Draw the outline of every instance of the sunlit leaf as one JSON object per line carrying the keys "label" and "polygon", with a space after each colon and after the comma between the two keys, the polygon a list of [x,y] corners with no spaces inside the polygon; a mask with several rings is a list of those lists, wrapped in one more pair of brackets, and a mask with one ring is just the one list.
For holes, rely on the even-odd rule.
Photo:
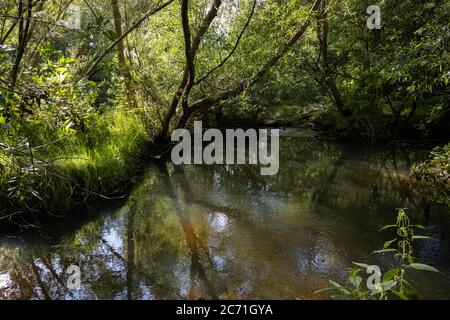
{"label": "sunlit leaf", "polygon": [[399,250],[393,249],[385,249],[381,250],[373,251],[372,254],[387,253],[392,252],[396,252]]}
{"label": "sunlit leaf", "polygon": [[413,268],[418,270],[422,270],[434,272],[438,272],[440,271],[431,266],[425,264],[419,263],[413,263],[408,265]]}

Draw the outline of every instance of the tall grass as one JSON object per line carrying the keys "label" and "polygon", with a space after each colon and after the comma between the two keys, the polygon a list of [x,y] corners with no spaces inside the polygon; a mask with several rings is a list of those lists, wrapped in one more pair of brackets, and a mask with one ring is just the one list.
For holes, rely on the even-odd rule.
{"label": "tall grass", "polygon": [[4,216],[12,212],[45,211],[58,215],[62,214],[77,205],[99,197],[107,197],[116,195],[123,191],[130,183],[142,165],[143,156],[148,149],[152,138],[147,132],[139,117],[133,113],[118,109],[91,119],[89,127],[85,132],[71,132],[59,133],[41,128],[34,128],[34,145],[29,154],[25,152],[18,154],[11,154],[0,153],[0,167],[3,171],[0,177],[0,214]]}

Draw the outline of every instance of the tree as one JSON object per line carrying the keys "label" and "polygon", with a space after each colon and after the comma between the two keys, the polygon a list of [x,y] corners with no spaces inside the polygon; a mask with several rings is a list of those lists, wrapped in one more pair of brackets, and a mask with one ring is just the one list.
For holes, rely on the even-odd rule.
{"label": "tree", "polygon": [[136,107],[136,103],[135,98],[133,91],[132,84],[132,77],[129,70],[125,57],[125,52],[124,45],[122,37],[122,18],[119,7],[118,0],[111,0],[112,9],[113,11],[115,31],[115,36],[119,39],[121,39],[117,44],[117,53],[118,59],[125,84],[127,95],[127,100],[130,107]]}
{"label": "tree", "polygon": [[163,119],[161,136],[166,137],[169,131],[170,124],[176,112],[178,106],[181,101],[182,113],[176,125],[177,128],[184,127],[192,113],[204,110],[223,101],[237,96],[247,89],[252,87],[266,75],[270,70],[300,39],[306,31],[311,22],[311,14],[316,11],[321,2],[320,0],[316,0],[312,6],[305,22],[299,26],[291,37],[279,48],[277,53],[270,58],[254,75],[246,79],[241,79],[234,87],[224,90],[213,96],[208,96],[200,98],[193,102],[189,101],[190,95],[193,88],[196,84],[195,67],[195,59],[201,42],[216,16],[223,1],[217,0],[213,1],[211,6],[195,36],[191,39],[191,34],[189,22],[189,0],[182,0],[181,17],[185,46],[185,54],[186,62],[182,79],[172,99]]}

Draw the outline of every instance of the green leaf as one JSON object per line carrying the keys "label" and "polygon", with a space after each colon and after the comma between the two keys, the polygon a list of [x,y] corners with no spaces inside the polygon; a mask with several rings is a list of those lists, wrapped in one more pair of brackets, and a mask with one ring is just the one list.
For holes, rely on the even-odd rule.
{"label": "green leaf", "polygon": [[329,287],[327,288],[321,289],[314,292],[314,294],[316,294],[332,290],[337,290],[333,287]]}
{"label": "green leaf", "polygon": [[351,263],[353,264],[360,267],[365,269],[366,271],[369,266],[368,264],[353,262]]}
{"label": "green leaf", "polygon": [[413,263],[409,265],[411,267],[418,270],[422,270],[434,272],[438,272],[440,271],[431,266],[425,264],[417,263]]}
{"label": "green leaf", "polygon": [[6,118],[2,116],[0,116],[0,125],[5,124],[6,120]]}
{"label": "green leaf", "polygon": [[387,280],[389,281],[383,282],[381,284],[382,288],[383,286],[384,291],[387,291],[393,288],[397,285],[397,281],[391,280]]}
{"label": "green leaf", "polygon": [[387,225],[385,226],[378,230],[378,231],[382,231],[387,229],[390,228],[394,228],[398,226],[395,225]]}
{"label": "green leaf", "polygon": [[384,249],[385,249],[389,248],[391,244],[397,241],[397,239],[392,239],[394,240],[387,241],[384,243],[383,248]]}
{"label": "green leaf", "polygon": [[385,253],[392,252],[397,252],[397,250],[395,249],[384,249],[382,250],[378,250],[371,253],[374,254]]}
{"label": "green leaf", "polygon": [[391,292],[392,292],[399,298],[403,300],[409,300],[409,297],[404,294],[403,292],[394,290],[391,290]]}
{"label": "green leaf", "polygon": [[432,238],[427,236],[417,235],[412,237],[413,240],[420,239],[434,239]]}
{"label": "green leaf", "polygon": [[401,270],[401,269],[396,268],[388,270],[385,274],[384,272],[383,278],[383,282],[388,281],[393,279],[398,275]]}
{"label": "green leaf", "polygon": [[348,290],[344,287],[338,283],[331,280],[329,280],[330,284],[336,289],[342,293],[348,295],[350,295],[350,291]]}
{"label": "green leaf", "polygon": [[426,229],[426,227],[422,225],[416,224],[418,225],[412,225],[410,226],[416,228],[421,229]]}
{"label": "green leaf", "polygon": [[113,41],[117,39],[117,34],[112,30],[107,30],[102,33],[110,40]]}
{"label": "green leaf", "polygon": [[349,278],[350,283],[357,289],[359,289],[360,286],[362,282],[362,277],[358,276],[359,275],[354,275]]}

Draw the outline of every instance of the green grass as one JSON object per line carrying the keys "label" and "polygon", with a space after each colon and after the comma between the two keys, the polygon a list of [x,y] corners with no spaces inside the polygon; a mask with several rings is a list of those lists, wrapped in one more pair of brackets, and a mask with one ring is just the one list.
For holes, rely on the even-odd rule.
{"label": "green grass", "polygon": [[41,147],[33,149],[34,163],[34,170],[22,170],[32,163],[28,156],[21,155],[7,156],[0,154],[0,163],[4,169],[0,177],[0,203],[3,210],[0,214],[4,215],[12,211],[45,211],[60,215],[71,209],[75,206],[96,198],[116,195],[124,191],[142,166],[143,155],[147,152],[152,138],[139,118],[134,113],[118,110],[91,119],[87,132],[68,132],[60,133],[48,132],[48,128],[35,128],[34,137]]}

